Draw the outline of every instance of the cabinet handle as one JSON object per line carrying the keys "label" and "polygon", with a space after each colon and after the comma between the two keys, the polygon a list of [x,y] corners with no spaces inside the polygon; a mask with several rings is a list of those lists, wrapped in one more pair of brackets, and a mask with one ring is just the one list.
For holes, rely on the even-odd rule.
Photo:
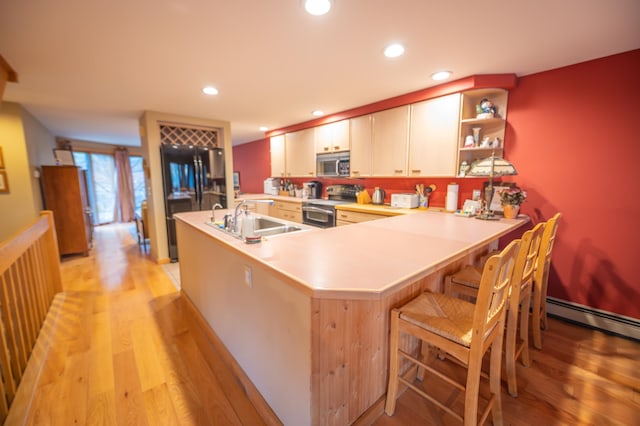
{"label": "cabinet handle", "polygon": [[340,148],[340,146],[334,146],[334,150],[339,150]]}
{"label": "cabinet handle", "polygon": [[350,172],[352,173],[350,174],[360,174],[360,172],[356,170],[354,170]]}
{"label": "cabinet handle", "polygon": [[324,147],[324,149],[323,147],[324,151],[328,151],[329,149],[329,147]]}
{"label": "cabinet handle", "polygon": [[421,171],[421,169],[415,169],[410,172],[414,173],[420,173]]}
{"label": "cabinet handle", "polygon": [[396,173],[401,173],[404,171],[400,169],[400,170],[397,169],[393,171]]}

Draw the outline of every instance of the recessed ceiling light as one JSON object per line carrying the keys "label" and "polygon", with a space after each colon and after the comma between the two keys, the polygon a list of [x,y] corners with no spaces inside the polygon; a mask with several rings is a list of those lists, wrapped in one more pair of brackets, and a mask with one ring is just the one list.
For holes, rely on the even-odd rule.
{"label": "recessed ceiling light", "polygon": [[214,87],[210,86],[207,86],[202,89],[202,92],[208,95],[216,95],[220,92]]}
{"label": "recessed ceiling light", "polygon": [[324,115],[324,112],[320,110],[314,110],[312,113],[313,116],[319,117]]}
{"label": "recessed ceiling light", "polygon": [[450,77],[451,73],[450,71],[440,71],[440,72],[433,73],[431,77],[432,79],[437,81],[444,80]]}
{"label": "recessed ceiling light", "polygon": [[267,131],[268,129],[268,127],[264,126],[260,126],[259,129],[261,131]]}
{"label": "recessed ceiling light", "polygon": [[384,53],[385,56],[389,58],[395,58],[401,56],[404,52],[405,50],[403,45],[396,43],[389,45],[385,48]]}
{"label": "recessed ceiling light", "polygon": [[328,13],[331,7],[331,0],[305,0],[305,8],[308,13],[315,16],[320,16]]}

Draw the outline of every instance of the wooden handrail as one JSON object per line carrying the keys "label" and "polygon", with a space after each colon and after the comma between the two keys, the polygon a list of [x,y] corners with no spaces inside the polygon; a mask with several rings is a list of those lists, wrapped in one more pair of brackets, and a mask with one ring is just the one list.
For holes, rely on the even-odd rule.
{"label": "wooden handrail", "polygon": [[52,211],[43,211],[39,219],[10,238],[0,244],[0,314],[1,328],[4,332],[0,334],[0,369],[3,377],[0,383],[0,423],[5,420],[39,333],[55,294],[62,291],[59,253]]}

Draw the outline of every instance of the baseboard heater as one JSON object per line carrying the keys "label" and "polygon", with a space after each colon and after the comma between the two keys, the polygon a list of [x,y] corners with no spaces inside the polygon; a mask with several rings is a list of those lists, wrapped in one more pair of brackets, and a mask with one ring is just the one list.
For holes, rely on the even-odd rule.
{"label": "baseboard heater", "polygon": [[583,305],[551,297],[547,297],[547,313],[551,315],[591,327],[599,329],[605,332],[640,341],[640,321],[633,318],[593,308]]}

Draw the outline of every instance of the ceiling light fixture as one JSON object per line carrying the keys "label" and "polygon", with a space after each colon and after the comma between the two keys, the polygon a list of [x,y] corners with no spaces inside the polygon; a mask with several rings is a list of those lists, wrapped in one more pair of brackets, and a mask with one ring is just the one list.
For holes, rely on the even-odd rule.
{"label": "ceiling light fixture", "polygon": [[451,76],[451,72],[449,71],[440,71],[431,75],[431,78],[434,80],[439,81],[444,80],[450,77]]}
{"label": "ceiling light fixture", "polygon": [[261,126],[260,125],[259,130],[264,132],[268,131],[268,127],[265,126]]}
{"label": "ceiling light fixture", "polygon": [[393,43],[395,44],[388,45],[384,50],[384,55],[389,58],[395,58],[400,56],[404,54],[405,49],[404,46],[398,43]]}
{"label": "ceiling light fixture", "polygon": [[214,87],[210,86],[207,86],[202,89],[202,92],[208,95],[216,95],[220,92]]}
{"label": "ceiling light fixture", "polygon": [[305,10],[310,14],[316,16],[320,16],[328,13],[331,8],[331,0],[305,0]]}
{"label": "ceiling light fixture", "polygon": [[312,113],[313,116],[319,117],[324,115],[324,112],[320,110],[314,110]]}

